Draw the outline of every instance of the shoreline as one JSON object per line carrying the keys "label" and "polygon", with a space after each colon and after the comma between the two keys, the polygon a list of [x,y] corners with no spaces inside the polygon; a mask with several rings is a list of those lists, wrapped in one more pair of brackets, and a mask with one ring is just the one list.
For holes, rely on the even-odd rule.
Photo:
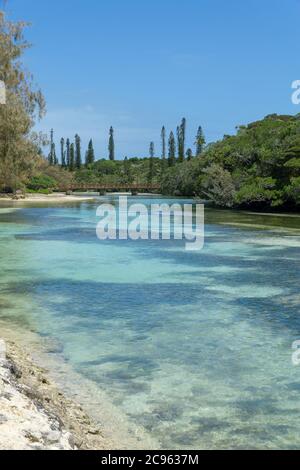
{"label": "shoreline", "polygon": [[[0,203],[6,202],[6,203],[19,205],[29,203],[59,203],[76,202],[95,201],[102,196],[90,195],[84,195],[83,193],[68,195],[64,193],[53,193],[48,195],[35,193],[27,193],[26,197],[19,197],[15,199],[13,197],[0,194]],[[219,211],[231,213],[237,213],[256,216],[277,217],[296,218],[300,218],[300,213],[292,212],[265,212],[253,211],[245,209],[231,208],[231,209],[214,206],[207,204],[207,208]],[[162,196],[161,194],[149,193],[138,193],[135,197],[168,197],[173,199],[177,199],[173,196]],[[105,196],[120,196],[124,195],[131,196],[131,193],[106,193]],[[197,198],[193,201],[199,202]],[[204,201],[199,201],[202,205]]]}
{"label": "shoreline", "polygon": [[[0,450],[43,450],[52,449],[57,445],[59,450],[129,450],[160,449],[160,443],[154,439],[142,428],[129,421],[123,411],[112,403],[109,396],[92,381],[83,377],[71,368],[62,356],[58,355],[56,350],[58,346],[55,340],[49,338],[42,341],[40,336],[31,329],[15,327],[13,323],[0,320]],[[5,414],[2,400],[5,395],[3,377],[9,385],[8,397],[18,395],[17,403],[27,402],[14,417],[14,403],[9,400],[4,402],[6,409]],[[47,427],[59,432],[62,443],[49,443],[47,439],[48,432],[43,436],[43,430],[47,416]],[[24,433],[33,436],[33,440],[39,439],[41,442],[24,441]],[[37,424],[31,430],[32,422],[32,415],[28,418],[28,409],[33,410],[33,415]],[[5,440],[9,430],[13,433],[13,438],[10,443]],[[3,347],[5,343],[6,356],[3,363]]]}
{"label": "shoreline", "polygon": [[103,436],[103,432],[87,414],[80,405],[65,396],[50,378],[45,369],[37,365],[26,351],[11,340],[0,340],[0,450],[108,450],[113,448],[113,443]]}
{"label": "shoreline", "polygon": [[76,196],[72,195],[68,195],[61,193],[57,193],[53,194],[46,195],[40,194],[29,194],[22,198],[15,199],[11,197],[4,197],[0,194],[0,202],[15,203],[19,204],[22,203],[28,203],[34,202],[32,203],[40,202],[44,203],[45,202],[55,203],[76,202],[95,200],[97,198],[94,196],[84,196],[80,195]]}
{"label": "shoreline", "polygon": [[[67,195],[63,193],[55,193],[47,195],[41,194],[34,194],[28,193],[25,197],[21,197],[15,198],[11,196],[5,196],[0,193],[0,203],[3,202],[16,204],[29,203],[56,203],[77,202],[94,201],[104,196],[97,196],[95,194],[87,195],[89,194],[78,193],[78,195]],[[136,197],[161,197],[161,194],[154,194],[146,193],[148,194],[139,193]],[[107,196],[131,196],[131,193],[108,193],[104,195]]]}

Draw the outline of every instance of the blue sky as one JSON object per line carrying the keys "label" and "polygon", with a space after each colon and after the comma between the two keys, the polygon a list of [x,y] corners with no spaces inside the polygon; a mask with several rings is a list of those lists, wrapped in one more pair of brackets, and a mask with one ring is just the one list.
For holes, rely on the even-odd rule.
{"label": "blue sky", "polygon": [[25,64],[34,74],[46,97],[48,114],[38,127],[46,132],[53,126],[58,142],[62,136],[71,138],[77,133],[81,136],[84,147],[91,136],[94,141],[97,157],[107,157],[108,130],[112,124],[115,129],[116,151],[118,157],[147,155],[151,139],[156,143],[156,153],[160,155],[160,128],[165,125],[168,132],[175,128],[183,116],[188,120],[188,145],[192,146],[197,128],[201,123],[209,142],[235,131],[235,126],[255,120],[273,112],[294,114],[300,111],[291,101],[291,82],[300,78],[299,56],[300,32],[299,24],[300,0],[184,0],[116,0],[112,1],[96,0],[8,0],[7,10],[13,19],[26,19],[33,24],[27,35],[34,47],[26,53]]}

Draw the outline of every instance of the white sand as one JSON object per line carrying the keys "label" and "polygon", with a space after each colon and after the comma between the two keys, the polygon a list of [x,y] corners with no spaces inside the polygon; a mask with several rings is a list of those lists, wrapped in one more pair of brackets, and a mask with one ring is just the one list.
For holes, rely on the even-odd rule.
{"label": "white sand", "polygon": [[39,194],[27,194],[25,199],[14,199],[7,197],[0,197],[0,201],[19,203],[30,202],[53,202],[57,203],[74,202],[91,200],[95,200],[95,196],[84,196],[66,195],[62,193],[56,193],[47,195]]}

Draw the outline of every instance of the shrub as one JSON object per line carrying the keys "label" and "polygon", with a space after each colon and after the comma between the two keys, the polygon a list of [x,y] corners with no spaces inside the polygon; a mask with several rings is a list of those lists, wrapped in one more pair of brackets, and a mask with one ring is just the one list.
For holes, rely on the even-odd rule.
{"label": "shrub", "polygon": [[46,190],[54,189],[56,186],[56,181],[52,178],[46,175],[39,175],[31,178],[31,179],[27,185],[27,189],[35,191]]}
{"label": "shrub", "polygon": [[235,196],[235,202],[239,205],[269,205],[273,206],[280,205],[282,202],[280,197],[281,195],[280,191],[276,191],[276,180],[270,177],[268,178],[256,177],[254,180],[242,186]]}
{"label": "shrub", "polygon": [[203,197],[207,198],[212,201],[218,206],[231,207],[234,205],[235,195],[236,194],[235,187],[232,177],[229,171],[225,170],[220,166],[214,163],[213,165],[203,170],[203,175],[199,179],[199,192]]}
{"label": "shrub", "polygon": [[290,200],[298,205],[300,205],[300,177],[294,177],[296,178],[291,178],[291,180],[290,185],[286,187],[286,195]]}

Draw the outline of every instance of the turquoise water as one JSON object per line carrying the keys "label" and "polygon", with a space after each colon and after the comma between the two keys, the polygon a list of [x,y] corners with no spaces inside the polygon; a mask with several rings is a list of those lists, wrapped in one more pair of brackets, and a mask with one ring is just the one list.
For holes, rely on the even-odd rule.
{"label": "turquoise water", "polygon": [[[292,342],[300,338],[299,292],[300,218],[245,214],[207,209],[205,249],[200,252],[186,252],[181,241],[99,241],[96,237],[96,209],[99,203],[71,203],[62,207],[22,207],[11,212],[0,208],[0,320],[36,332],[46,340],[51,339],[57,344],[51,353],[63,358],[79,377],[93,381],[128,418],[157,440],[161,448],[177,449],[250,448],[300,448],[300,368],[292,365]],[[139,202],[152,203],[151,199],[139,199]]]}

